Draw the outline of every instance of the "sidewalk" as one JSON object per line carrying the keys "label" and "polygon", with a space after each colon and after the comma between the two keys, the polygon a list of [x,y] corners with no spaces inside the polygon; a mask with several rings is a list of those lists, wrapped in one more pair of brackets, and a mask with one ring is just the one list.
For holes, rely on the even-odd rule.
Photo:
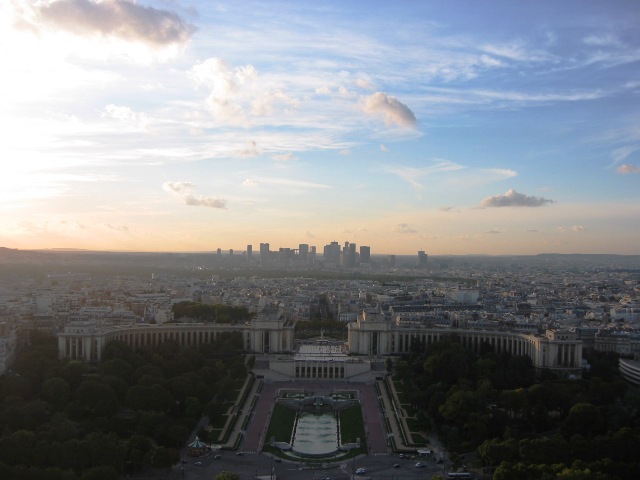
{"label": "sidewalk", "polygon": [[[219,445],[224,449],[235,449],[239,443],[238,437],[243,434],[243,427],[247,422],[252,413],[252,405],[262,386],[262,381],[258,379],[254,379],[251,373],[247,377],[234,406],[230,409],[229,416],[218,438]],[[252,385],[246,396],[245,400],[242,404],[240,403],[248,384],[252,379],[254,380]],[[234,424],[232,430],[228,433],[232,423]],[[227,440],[223,443],[225,436]]]}

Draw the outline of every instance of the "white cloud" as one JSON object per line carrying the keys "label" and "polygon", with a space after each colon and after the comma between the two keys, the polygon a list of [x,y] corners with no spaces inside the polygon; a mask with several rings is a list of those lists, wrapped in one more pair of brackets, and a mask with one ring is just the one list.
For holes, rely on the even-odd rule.
{"label": "white cloud", "polygon": [[364,99],[362,107],[364,112],[373,116],[382,117],[387,126],[396,125],[403,128],[414,128],[417,122],[415,115],[411,109],[406,105],[402,103],[394,97],[381,92],[377,92],[372,95]]}
{"label": "white cloud", "polygon": [[196,85],[205,87],[210,90],[205,103],[207,110],[219,121],[234,125],[246,125],[252,123],[255,117],[267,117],[278,113],[277,106],[283,106],[282,111],[298,107],[298,101],[288,95],[278,88],[271,88],[266,80],[261,78],[253,65],[240,66],[232,69],[221,58],[210,58],[192,67],[186,74]]}
{"label": "white cloud", "polygon": [[171,11],[149,7],[125,0],[94,1],[90,0],[58,0],[41,2],[33,8],[31,16],[22,20],[29,22],[33,28],[47,27],[64,30],[77,35],[96,35],[161,46],[174,43],[184,43],[188,41],[195,29],[177,14]]}
{"label": "white cloud", "polygon": [[501,194],[485,198],[481,202],[481,207],[506,207],[510,206],[521,207],[538,207],[543,206],[549,203],[553,203],[553,200],[547,199],[540,197],[530,196],[517,192],[513,189],[509,189],[505,194]]}
{"label": "white cloud", "polygon": [[254,157],[259,156],[262,152],[255,141],[249,141],[244,148],[234,151],[235,155],[242,157]]}
{"label": "white cloud", "polygon": [[163,185],[163,189],[181,200],[185,205],[194,206],[202,206],[214,208],[225,209],[226,207],[226,202],[224,199],[220,199],[198,195],[194,195],[192,191],[195,185],[190,182],[165,182]]}
{"label": "white cloud", "polygon": [[374,89],[374,87],[370,80],[361,78],[356,79],[356,85],[361,88],[363,89],[372,90]]}
{"label": "white cloud", "polygon": [[388,147],[384,144],[380,144],[380,150],[383,152],[387,152],[389,151]]}
{"label": "white cloud", "polygon": [[143,113],[134,112],[130,107],[110,104],[105,107],[105,115],[142,130],[147,130],[149,122],[147,115]]}
{"label": "white cloud", "polygon": [[585,227],[581,225],[574,225],[571,227],[572,231],[577,232],[582,232],[586,230],[586,227]]}

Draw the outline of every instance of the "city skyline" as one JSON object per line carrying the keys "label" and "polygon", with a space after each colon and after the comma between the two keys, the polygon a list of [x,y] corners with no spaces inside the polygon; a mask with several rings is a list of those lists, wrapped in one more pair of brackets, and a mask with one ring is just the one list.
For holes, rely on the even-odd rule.
{"label": "city skyline", "polygon": [[1,122],[4,189],[0,193],[0,246],[27,250],[61,248],[113,251],[195,252],[236,249],[261,242],[286,247],[308,244],[321,248],[335,239],[347,239],[378,254],[427,255],[531,255],[542,253],[640,254],[640,120],[639,111],[640,13],[634,1],[448,2],[231,2],[95,0],[9,1],[0,6]]}

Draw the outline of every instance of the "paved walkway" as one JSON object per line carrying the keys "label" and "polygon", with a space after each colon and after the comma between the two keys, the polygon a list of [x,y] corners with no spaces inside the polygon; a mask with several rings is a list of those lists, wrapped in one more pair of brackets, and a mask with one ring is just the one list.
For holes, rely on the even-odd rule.
{"label": "paved walkway", "polygon": [[280,390],[285,389],[303,389],[318,395],[327,395],[335,391],[342,390],[357,391],[360,399],[365,427],[366,440],[370,454],[389,454],[386,431],[383,420],[379,410],[377,396],[374,385],[354,383],[323,381],[291,381],[289,382],[280,382],[264,383],[257,402],[254,409],[252,418],[246,432],[242,449],[247,452],[258,452],[269,439],[265,438],[270,419],[271,411]]}
{"label": "paved walkway", "polygon": [[[312,392],[317,395],[327,395],[335,391],[344,390],[357,391],[360,399],[365,425],[366,441],[369,455],[388,454],[394,450],[398,452],[415,452],[409,426],[405,423],[407,415],[400,405],[393,381],[389,380],[386,384],[383,380],[366,383],[355,383],[335,381],[302,380],[288,381],[275,381],[256,379],[253,383],[243,405],[236,404],[233,409],[241,412],[233,427],[233,431],[228,435],[226,443],[218,442],[226,449],[235,449],[239,444],[239,449],[249,453],[258,453],[269,440],[266,436],[273,407],[281,389],[297,389]],[[438,439],[429,436],[432,450],[442,450]],[[246,424],[246,431],[242,431],[242,426]]]}

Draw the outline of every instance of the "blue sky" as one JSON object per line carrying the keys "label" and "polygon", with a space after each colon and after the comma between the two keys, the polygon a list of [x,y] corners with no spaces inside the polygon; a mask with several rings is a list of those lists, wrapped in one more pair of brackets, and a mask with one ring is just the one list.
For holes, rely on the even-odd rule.
{"label": "blue sky", "polygon": [[542,1],[536,2],[476,1],[231,2],[95,0],[9,1],[0,6],[0,106],[2,174],[0,246],[16,248],[82,248],[104,250],[193,251],[236,248],[267,241],[274,247],[296,247],[299,242],[321,247],[334,240],[372,246],[372,253],[488,254],[587,253],[640,254],[640,9],[635,1]]}

